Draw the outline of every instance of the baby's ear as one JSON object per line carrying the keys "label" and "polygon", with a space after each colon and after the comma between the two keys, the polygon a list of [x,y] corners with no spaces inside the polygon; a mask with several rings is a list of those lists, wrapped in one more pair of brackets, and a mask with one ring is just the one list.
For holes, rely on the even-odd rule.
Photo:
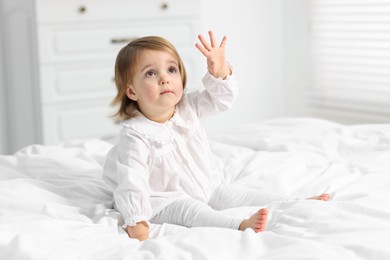
{"label": "baby's ear", "polygon": [[127,84],[126,87],[126,94],[128,98],[134,101],[137,101],[137,97],[135,92],[134,91],[133,86],[131,84]]}

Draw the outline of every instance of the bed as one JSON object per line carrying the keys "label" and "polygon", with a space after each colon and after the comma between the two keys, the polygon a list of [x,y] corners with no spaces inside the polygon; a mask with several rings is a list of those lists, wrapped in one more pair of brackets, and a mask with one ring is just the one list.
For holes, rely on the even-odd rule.
{"label": "bed", "polygon": [[[84,259],[250,259],[349,259],[364,259],[385,260],[390,258],[390,124],[343,125],[321,119],[309,118],[280,118],[241,126],[210,139],[212,148],[224,173],[224,182],[233,185],[274,190],[289,197],[289,201],[277,201],[257,207],[245,207],[226,209],[226,213],[237,216],[249,216],[261,206],[266,206],[270,213],[266,232],[256,233],[249,229],[243,232],[229,229],[207,227],[199,228],[186,228],[168,224],[151,226],[151,239],[143,242],[129,238],[120,227],[122,222],[120,215],[111,208],[112,198],[102,178],[102,166],[107,152],[114,141],[112,136],[88,140],[71,140],[53,146],[43,145],[30,145],[9,156],[0,156],[0,259],[8,260],[17,259]],[[329,193],[333,199],[329,202],[300,199],[325,192]]]}

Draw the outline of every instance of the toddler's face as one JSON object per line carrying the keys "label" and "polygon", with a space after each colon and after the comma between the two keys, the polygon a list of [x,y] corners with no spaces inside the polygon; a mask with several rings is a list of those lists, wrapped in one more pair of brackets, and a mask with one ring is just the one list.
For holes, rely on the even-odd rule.
{"label": "toddler's face", "polygon": [[169,53],[164,51],[144,50],[142,54],[133,79],[133,83],[128,85],[127,96],[131,99],[137,102],[142,113],[151,120],[164,122],[170,118],[173,114],[175,109],[175,105],[179,102],[183,94],[183,90],[182,79],[179,70],[177,60]]}

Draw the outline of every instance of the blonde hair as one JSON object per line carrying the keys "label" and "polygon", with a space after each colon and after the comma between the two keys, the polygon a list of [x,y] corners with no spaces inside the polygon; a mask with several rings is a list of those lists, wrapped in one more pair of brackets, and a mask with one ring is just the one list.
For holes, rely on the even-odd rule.
{"label": "blonde hair", "polygon": [[110,104],[113,106],[119,106],[118,111],[112,116],[116,121],[120,121],[132,118],[137,116],[138,105],[136,101],[134,101],[127,97],[126,92],[127,85],[132,83],[139,61],[144,50],[152,50],[165,51],[171,54],[178,61],[178,68],[182,79],[183,89],[185,88],[187,77],[184,65],[175,47],[168,41],[162,37],[154,36],[148,36],[146,37],[138,38],[128,44],[120,50],[117,56],[115,66],[115,82],[117,90],[117,94]]}

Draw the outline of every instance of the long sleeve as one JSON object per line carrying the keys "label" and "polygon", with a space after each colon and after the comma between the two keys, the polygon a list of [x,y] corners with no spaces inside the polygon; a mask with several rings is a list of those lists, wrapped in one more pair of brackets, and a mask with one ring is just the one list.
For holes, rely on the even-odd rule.
{"label": "long sleeve", "polygon": [[215,114],[222,111],[226,110],[232,106],[237,96],[238,92],[238,84],[234,75],[235,74],[230,75],[224,80],[221,78],[216,78],[208,72],[204,77],[202,81],[205,87],[204,91],[195,91],[187,95],[187,99],[191,106],[195,109],[198,116],[203,117]]}
{"label": "long sleeve", "polygon": [[132,131],[128,129],[122,131],[120,135],[115,158],[115,178],[116,186],[113,192],[116,207],[123,217],[125,222],[125,226],[134,226],[138,222],[144,221],[148,223],[152,215],[152,209],[150,201],[149,172],[149,168],[147,163],[150,152],[145,141]]}

